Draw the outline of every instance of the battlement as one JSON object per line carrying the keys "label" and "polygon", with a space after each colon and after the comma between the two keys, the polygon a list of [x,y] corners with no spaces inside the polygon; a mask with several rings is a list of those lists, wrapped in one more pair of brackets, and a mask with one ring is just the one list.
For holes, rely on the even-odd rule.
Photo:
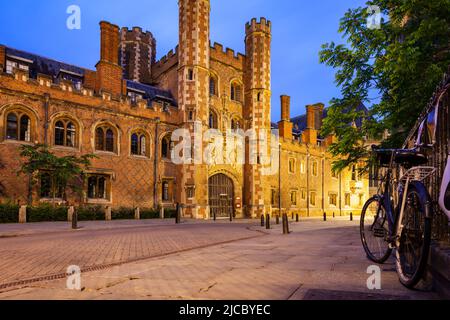
{"label": "battlement", "polygon": [[122,27],[120,32],[121,36],[121,41],[135,41],[139,39],[140,41],[148,43],[150,45],[154,43],[155,39],[152,33],[148,31],[143,31],[141,27],[134,27],[130,29],[127,27]]}
{"label": "battlement", "polygon": [[263,17],[262,17],[258,20],[255,18],[251,19],[251,21],[246,23],[246,34],[250,34],[254,32],[260,32],[271,33],[271,21]]}
{"label": "battlement", "polygon": [[156,77],[157,77],[168,69],[175,64],[178,63],[178,58],[179,48],[180,47],[176,46],[175,50],[171,50],[158,61],[152,65],[152,72],[155,78]]}
{"label": "battlement", "polygon": [[225,50],[222,44],[214,42],[213,46],[210,47],[210,53],[211,57],[217,60],[225,63],[230,64],[238,68],[242,68],[244,61],[245,57],[246,56],[241,53],[236,53],[235,50],[229,48],[225,48]]}

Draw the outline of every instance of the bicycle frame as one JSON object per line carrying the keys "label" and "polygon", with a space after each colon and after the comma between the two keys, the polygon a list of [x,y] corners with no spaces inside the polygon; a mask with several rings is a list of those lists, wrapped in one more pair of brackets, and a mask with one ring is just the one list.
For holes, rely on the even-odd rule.
{"label": "bicycle frame", "polygon": [[447,158],[447,163],[445,171],[442,179],[442,183],[440,191],[439,200],[439,204],[441,208],[446,214],[449,218],[450,220],[450,154]]}
{"label": "bicycle frame", "polygon": [[[406,204],[408,191],[410,184],[416,181],[421,182],[436,171],[436,168],[423,166],[413,167],[405,171],[399,181],[393,178],[393,160],[395,153],[393,152],[390,164],[385,177],[385,181],[379,186],[384,188],[383,192],[378,192],[381,196],[382,203],[386,211],[389,227],[389,243],[392,248],[400,246],[400,238],[404,227],[402,223]],[[397,192],[398,203],[391,199]],[[392,195],[390,188],[394,189]],[[398,191],[394,191],[395,188]]]}

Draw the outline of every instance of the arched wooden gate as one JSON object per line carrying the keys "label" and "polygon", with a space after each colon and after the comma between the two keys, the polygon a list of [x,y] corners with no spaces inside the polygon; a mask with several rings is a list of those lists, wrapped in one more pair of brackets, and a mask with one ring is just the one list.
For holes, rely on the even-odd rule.
{"label": "arched wooden gate", "polygon": [[210,177],[209,180],[209,200],[210,214],[211,218],[229,217],[231,213],[234,217],[234,187],[232,179],[231,179],[224,174],[217,174]]}

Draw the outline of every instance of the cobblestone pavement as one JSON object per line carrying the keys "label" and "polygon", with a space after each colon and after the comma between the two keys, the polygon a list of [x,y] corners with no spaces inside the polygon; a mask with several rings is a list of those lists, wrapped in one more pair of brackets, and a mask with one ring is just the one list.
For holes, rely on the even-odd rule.
{"label": "cobblestone pavement", "polygon": [[7,225],[3,227],[3,238],[0,238],[0,289],[9,286],[18,281],[32,281],[52,276],[63,276],[69,265],[77,265],[83,270],[94,270],[123,263],[206,246],[233,240],[257,236],[261,236],[261,233],[246,229],[247,225],[236,223],[231,224],[219,223],[205,227],[203,223],[186,223],[175,226],[173,221],[157,221],[152,224],[144,221],[139,224],[133,221],[127,222],[114,222],[109,224],[89,223],[84,223],[85,228],[73,231],[68,231],[67,223],[63,224],[55,224],[53,231],[51,224]]}
{"label": "cobblestone pavement", "polygon": [[[382,267],[382,290],[367,290],[367,269],[371,264],[365,257],[359,238],[358,222],[341,221],[337,219],[332,221],[306,220],[290,225],[292,231],[291,235],[282,235],[280,226],[274,226],[269,232],[258,226],[256,222],[226,223],[197,223],[168,227],[158,227],[136,230],[130,228],[111,231],[62,236],[49,238],[36,236],[34,245],[39,254],[26,246],[26,237],[8,240],[9,268],[30,270],[39,269],[37,261],[41,261],[48,270],[54,265],[83,261],[87,264],[105,263],[108,259],[144,255],[152,251],[162,252],[164,248],[180,248],[205,244],[209,246],[124,264],[102,270],[82,273],[82,291],[66,290],[66,279],[39,282],[0,290],[0,299],[204,299],[259,300],[274,299],[278,300],[293,299],[436,299],[437,295],[426,290],[427,283],[422,284],[422,291],[412,291],[405,288],[399,283],[392,261]],[[267,232],[263,237],[248,230],[249,226],[256,231]],[[71,251],[77,245],[81,246],[76,257]],[[229,243],[210,244],[228,239]],[[244,240],[235,240],[247,236],[254,237]],[[6,250],[2,243],[2,251]],[[9,272],[11,278],[14,272]]]}

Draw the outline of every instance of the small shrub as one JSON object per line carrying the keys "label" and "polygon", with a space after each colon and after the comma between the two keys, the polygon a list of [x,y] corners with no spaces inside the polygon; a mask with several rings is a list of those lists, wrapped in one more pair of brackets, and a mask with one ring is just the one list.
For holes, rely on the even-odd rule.
{"label": "small shrub", "polygon": [[135,219],[135,212],[133,208],[129,208],[121,207],[117,209],[113,209],[111,213],[111,219],[114,220],[126,220]]}
{"label": "small shrub", "polygon": [[63,206],[55,206],[55,207],[50,204],[45,203],[38,206],[31,207],[27,207],[27,222],[39,222],[62,221],[67,221],[67,214],[68,208]]}
{"label": "small shrub", "polygon": [[18,223],[19,210],[19,206],[12,203],[7,203],[5,204],[0,204],[0,223]]}
{"label": "small shrub", "polygon": [[90,221],[105,220],[105,217],[104,208],[100,206],[85,206],[76,208],[78,219],[80,221]]}
{"label": "small shrub", "polygon": [[140,214],[140,219],[144,220],[149,219],[159,219],[160,217],[160,213],[158,210],[152,209],[141,209]]}
{"label": "small shrub", "polygon": [[164,218],[167,219],[175,219],[177,213],[176,209],[165,209],[164,212]]}

